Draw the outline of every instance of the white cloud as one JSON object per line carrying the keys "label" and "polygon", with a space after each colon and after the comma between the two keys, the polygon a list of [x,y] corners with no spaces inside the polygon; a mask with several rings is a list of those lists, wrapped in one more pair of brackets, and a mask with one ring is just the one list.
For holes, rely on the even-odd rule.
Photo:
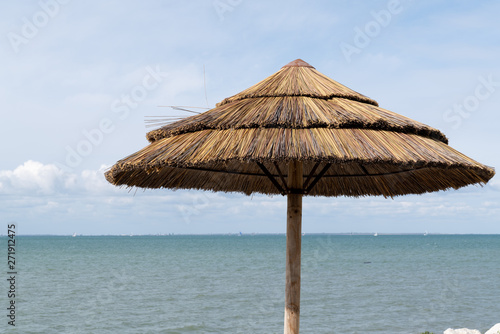
{"label": "white cloud", "polygon": [[18,193],[33,194],[51,194],[56,192],[56,188],[60,187],[61,183],[65,185],[65,177],[63,172],[54,165],[43,165],[42,163],[30,160],[19,166],[13,170],[0,171],[0,191],[4,194]]}
{"label": "white cloud", "polygon": [[35,161],[30,160],[12,170],[6,170],[0,171],[0,194],[7,195],[37,196],[44,195],[55,195],[86,192],[89,193],[104,193],[113,191],[114,187],[107,183],[103,175],[106,167],[102,166],[99,170],[85,170],[78,174],[66,172],[52,164],[45,164]]}

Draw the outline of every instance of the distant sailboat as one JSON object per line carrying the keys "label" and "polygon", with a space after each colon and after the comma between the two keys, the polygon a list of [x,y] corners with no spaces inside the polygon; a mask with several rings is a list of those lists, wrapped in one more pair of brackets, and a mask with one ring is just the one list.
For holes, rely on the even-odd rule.
{"label": "distant sailboat", "polygon": [[72,237],[76,237],[77,235],[76,231],[72,236]]}
{"label": "distant sailboat", "polygon": [[374,236],[378,236],[378,235],[377,231],[374,235]]}
{"label": "distant sailboat", "polygon": [[429,235],[428,234],[427,230],[426,230],[423,235],[425,236]]}

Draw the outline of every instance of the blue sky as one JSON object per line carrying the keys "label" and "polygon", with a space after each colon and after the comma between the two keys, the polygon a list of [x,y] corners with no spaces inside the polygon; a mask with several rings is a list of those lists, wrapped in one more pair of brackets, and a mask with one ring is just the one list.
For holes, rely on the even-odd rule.
{"label": "blue sky", "polygon": [[[213,106],[218,102],[269,76],[294,59],[302,58],[326,75],[378,101],[380,106],[438,128],[448,136],[452,147],[489,166],[499,166],[500,44],[499,2],[495,1],[291,1],[223,0],[203,1],[97,1],[42,0],[1,3],[0,8],[0,99],[2,103],[0,182],[0,210],[4,223],[17,222],[21,234],[224,233],[285,233],[286,198],[192,191],[144,190],[131,191],[111,186],[103,179],[103,171],[118,160],[147,145],[145,116],[189,116],[160,106],[170,105]],[[495,176],[486,187],[468,187],[460,190],[391,199],[375,198],[304,198],[303,227],[304,232],[359,232],[500,233],[500,180]],[[206,80],[207,100],[204,91],[204,67]]]}

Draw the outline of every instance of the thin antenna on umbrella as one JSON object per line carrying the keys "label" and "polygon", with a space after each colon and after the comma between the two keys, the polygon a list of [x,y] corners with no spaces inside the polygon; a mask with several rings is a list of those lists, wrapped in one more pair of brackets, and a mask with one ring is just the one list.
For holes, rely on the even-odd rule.
{"label": "thin antenna on umbrella", "polygon": [[158,106],[161,107],[169,107],[175,110],[179,110],[188,112],[196,114],[200,114],[202,112],[199,112],[187,109],[185,108],[198,109],[203,109],[207,110],[211,108],[205,107],[201,107],[183,106]]}
{"label": "thin antenna on umbrella", "polygon": [[145,121],[144,119],[147,128],[166,125],[182,119],[185,117],[175,116],[145,116]]}
{"label": "thin antenna on umbrella", "polygon": [[[145,116],[146,127],[150,128],[151,127],[160,127],[183,119],[188,116],[175,115],[170,116]],[[200,112],[188,109],[186,108],[197,109],[202,109],[207,110],[211,108],[202,107],[182,106],[157,106],[160,107],[168,107],[174,110],[182,111],[191,113],[196,114],[200,114],[203,112]]]}
{"label": "thin antenna on umbrella", "polygon": [[[145,122],[147,127],[159,127],[170,124],[183,119],[188,116],[173,115],[171,116],[146,116]],[[211,109],[208,102],[206,84],[205,65],[203,65],[204,92],[207,107],[180,106],[173,106],[169,105],[165,106],[157,106],[160,107],[166,107],[170,108],[174,110],[187,112],[195,114],[201,114],[202,112],[195,111],[190,109],[200,109],[207,110]]]}
{"label": "thin antenna on umbrella", "polygon": [[206,85],[205,70],[205,65],[203,65],[203,70],[204,86],[204,90],[205,96],[207,107],[209,107],[209,105],[207,95]]}

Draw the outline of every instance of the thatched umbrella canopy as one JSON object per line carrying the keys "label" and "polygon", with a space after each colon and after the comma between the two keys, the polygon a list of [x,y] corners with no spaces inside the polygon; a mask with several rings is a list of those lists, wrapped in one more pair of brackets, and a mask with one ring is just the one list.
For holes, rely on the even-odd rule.
{"label": "thatched umbrella canopy", "polygon": [[298,333],[300,296],[300,249],[302,196],[355,196],[379,195],[390,197],[407,194],[419,194],[452,188],[456,189],[472,184],[484,184],[494,176],[494,169],[479,163],[448,146],[448,139],[438,130],[380,107],[377,102],[327,77],[305,62],[297,59],[262,81],[247,89],[222,101],[209,111],[171,123],[147,134],[150,144],[141,150],[117,162],[106,174],[107,180],[116,185],[150,188],[195,189],[230,192],[277,194],[288,195],[287,242],[287,275],[285,317],[285,333]]}

